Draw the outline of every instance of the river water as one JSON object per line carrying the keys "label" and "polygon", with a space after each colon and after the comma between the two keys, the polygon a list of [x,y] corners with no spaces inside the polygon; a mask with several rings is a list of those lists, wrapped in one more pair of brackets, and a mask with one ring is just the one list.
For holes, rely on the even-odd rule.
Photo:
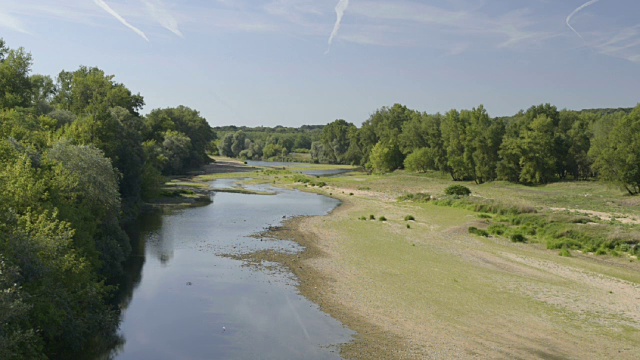
{"label": "river water", "polygon": [[[253,267],[223,255],[248,253],[263,249],[276,249],[287,252],[302,251],[296,243],[250,236],[280,224],[287,217],[326,214],[339,205],[335,199],[301,192],[260,187],[253,190],[270,191],[276,195],[252,195],[220,192],[213,195],[213,203],[207,206],[176,211],[170,214],[147,216],[140,224],[137,245],[129,265],[129,282],[124,285],[123,313],[120,333],[125,342],[110,353],[109,358],[127,359],[339,359],[338,345],[350,341],[354,333],[320,310],[317,306],[298,294],[295,279],[286,271]],[[229,188],[234,180],[219,180],[212,185],[219,188]]]}

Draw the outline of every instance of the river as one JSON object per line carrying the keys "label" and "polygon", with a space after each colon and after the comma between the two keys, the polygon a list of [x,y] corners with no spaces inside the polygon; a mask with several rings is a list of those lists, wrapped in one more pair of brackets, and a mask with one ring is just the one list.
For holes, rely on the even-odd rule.
{"label": "river", "polygon": [[[276,249],[287,252],[297,252],[303,250],[295,243],[252,236],[293,216],[324,215],[339,205],[338,201],[320,195],[257,186],[254,190],[273,192],[275,195],[254,195],[218,192],[213,194],[213,203],[207,206],[174,211],[168,214],[150,215],[141,220],[133,255],[128,265],[130,282],[124,284],[122,321],[119,332],[124,341],[117,349],[113,349],[108,358],[124,359],[339,359],[338,346],[351,340],[354,333],[320,310],[317,306],[298,294],[294,276],[280,268],[248,266],[225,255],[250,253],[261,249]],[[218,180],[211,185],[215,188],[229,188],[235,180]]]}

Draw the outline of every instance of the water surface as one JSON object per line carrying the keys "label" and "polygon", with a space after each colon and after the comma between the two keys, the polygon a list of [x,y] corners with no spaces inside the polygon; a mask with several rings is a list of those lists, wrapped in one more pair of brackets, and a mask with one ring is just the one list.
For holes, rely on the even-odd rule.
{"label": "water surface", "polygon": [[[326,214],[339,204],[336,200],[313,194],[260,187],[254,190],[273,191],[277,195],[252,195],[229,193],[216,193],[210,206],[182,210],[171,214],[147,218],[149,227],[141,229],[141,241],[132,258],[131,292],[123,304],[123,319],[120,330],[125,342],[120,348],[113,351],[111,356],[119,359],[339,359],[337,344],[349,342],[353,333],[338,322],[320,311],[317,306],[298,294],[292,274],[281,271],[269,271],[248,266],[222,255],[248,253],[256,250],[273,248],[289,252],[301,251],[296,243],[249,236],[281,223],[284,217]],[[233,185],[233,179],[215,182],[214,187],[226,188]]]}

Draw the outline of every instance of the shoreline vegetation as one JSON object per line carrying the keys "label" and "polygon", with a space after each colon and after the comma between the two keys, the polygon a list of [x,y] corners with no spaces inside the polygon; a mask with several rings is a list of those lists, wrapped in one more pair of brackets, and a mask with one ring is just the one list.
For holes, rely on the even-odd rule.
{"label": "shoreline vegetation", "polygon": [[[622,233],[631,243],[638,232],[638,212],[635,199],[595,182],[580,182],[531,187],[498,182],[479,185],[469,182],[463,183],[473,191],[470,197],[445,197],[444,190],[452,182],[438,174],[410,175],[402,171],[384,175],[352,174],[328,178],[313,178],[307,183],[300,176],[287,170],[267,170],[251,174],[228,172],[206,175],[203,179],[250,177],[249,183],[269,183],[275,186],[314,192],[342,200],[342,205],[326,216],[288,219],[281,227],[273,228],[262,236],[296,241],[306,249],[302,254],[289,255],[270,251],[251,254],[238,258],[256,266],[275,261],[299,278],[299,292],[356,333],[354,341],[341,346],[341,355],[347,359],[498,358],[606,358],[614,354],[619,359],[633,359],[640,348],[636,340],[640,332],[640,316],[636,305],[640,295],[640,268],[635,250],[595,252],[563,246],[561,251],[549,247],[546,234],[527,235],[527,243],[513,242],[507,234],[474,232],[470,228],[485,230],[502,221],[501,216],[545,215],[541,220],[584,227],[602,228],[613,237]],[[409,194],[430,193],[429,200]]]}

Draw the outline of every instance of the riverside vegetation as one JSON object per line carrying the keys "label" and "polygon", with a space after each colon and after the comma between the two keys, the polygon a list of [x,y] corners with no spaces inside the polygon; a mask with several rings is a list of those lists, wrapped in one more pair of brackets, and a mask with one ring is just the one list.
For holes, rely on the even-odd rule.
{"label": "riverside vegetation", "polygon": [[[163,185],[168,178],[208,164],[208,152],[248,159],[283,159],[359,166],[368,172],[330,178],[312,178],[286,171],[272,170],[255,173],[256,180],[311,190],[340,198],[345,204],[330,223],[338,238],[348,239],[337,247],[350,253],[346,266],[371,277],[381,299],[403,282],[361,267],[366,258],[399,277],[417,273],[425,283],[411,285],[404,300],[425,306],[440,301],[431,295],[420,299],[416,293],[435,285],[446,296],[452,292],[442,285],[430,283],[424,263],[431,262],[456,274],[455,280],[475,289],[476,285],[457,270],[472,266],[456,260],[449,263],[451,252],[471,253],[476,245],[511,250],[557,264],[560,259],[575,261],[579,266],[637,283],[638,200],[617,190],[633,195],[640,191],[640,130],[640,109],[560,111],[548,104],[535,106],[510,118],[491,118],[483,107],[432,115],[396,105],[379,109],[359,128],[341,119],[324,126],[304,126],[300,128],[217,128],[220,138],[198,111],[184,106],[153,110],[144,116],[140,114],[145,99],[97,68],[82,66],[74,71],[61,71],[56,78],[31,73],[32,56],[22,48],[12,50],[0,39],[0,281],[0,359],[76,358],[90,347],[96,349],[122,340],[114,334],[120,319],[114,296],[130,246],[124,226],[158,196],[197,197],[197,185],[176,181]],[[636,319],[630,314],[631,326],[619,328],[620,337],[602,349],[609,350],[637,334]],[[450,195],[443,195],[453,179],[471,190],[468,197],[460,187]],[[406,306],[392,299],[381,304],[409,311]],[[447,245],[447,235],[432,229],[451,230],[455,241]],[[395,247],[409,241],[419,253]],[[552,249],[554,257],[536,252],[539,247]],[[499,306],[488,297],[487,307],[498,312]],[[405,270],[398,261],[404,256],[411,257]],[[605,327],[595,330],[598,334],[611,335]],[[438,240],[434,249],[425,234]],[[453,231],[462,225],[464,234]],[[403,220],[409,212],[414,220]],[[594,179],[617,186],[608,187]],[[356,221],[360,217],[377,221]],[[199,178],[203,182],[217,176]]]}
{"label": "riverside vegetation", "polygon": [[139,114],[145,100],[100,70],[83,66],[75,71],[62,71],[56,78],[30,73],[32,61],[30,54],[22,49],[10,49],[0,38],[0,198],[0,359],[77,358],[81,356],[91,357],[88,348],[98,351],[120,341],[115,332],[119,321],[119,312],[115,299],[118,278],[123,274],[122,265],[132,249],[123,225],[133,221],[147,202],[161,194],[165,177],[199,167],[209,161],[205,151],[215,135],[206,121],[196,111],[183,106],[151,111],[146,117]]}

